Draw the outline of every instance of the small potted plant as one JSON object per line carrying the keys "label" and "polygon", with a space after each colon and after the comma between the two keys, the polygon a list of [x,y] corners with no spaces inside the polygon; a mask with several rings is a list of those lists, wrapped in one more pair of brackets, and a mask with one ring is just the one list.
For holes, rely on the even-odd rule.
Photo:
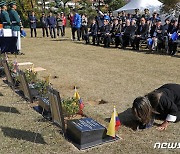
{"label": "small potted plant", "polygon": [[38,82],[34,83],[34,87],[38,92],[41,97],[47,97],[47,92],[48,94],[47,88],[49,84],[45,79],[45,81],[43,80],[39,80],[41,79],[37,80],[37,81]]}
{"label": "small potted plant", "polygon": [[75,98],[68,98],[63,100],[62,101],[62,107],[65,118],[66,117],[69,119],[75,116],[76,116],[79,111],[79,100]]}

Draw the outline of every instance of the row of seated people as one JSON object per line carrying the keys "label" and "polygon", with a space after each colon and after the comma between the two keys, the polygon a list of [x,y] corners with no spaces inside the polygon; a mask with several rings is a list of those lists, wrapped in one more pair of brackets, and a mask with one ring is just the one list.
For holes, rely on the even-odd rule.
{"label": "row of seated people", "polygon": [[143,16],[140,21],[140,24],[136,24],[136,20],[134,19],[131,20],[127,19],[125,25],[125,27],[121,20],[120,22],[117,18],[114,18],[113,22],[111,25],[108,20],[104,20],[104,26],[100,27],[98,27],[98,23],[97,25],[95,18],[93,21],[90,27],[89,33],[84,36],[87,44],[90,43],[90,39],[88,38],[92,37],[92,43],[98,45],[102,42],[104,45],[104,47],[110,47],[111,42],[114,42],[116,48],[117,47],[126,48],[127,46],[131,46],[133,50],[139,50],[140,42],[142,40],[143,40],[147,43],[147,47],[151,50],[153,51],[167,48],[166,50],[172,55],[176,54],[177,46],[177,42],[176,40],[180,38],[179,33],[180,35],[180,27],[177,21],[175,20],[169,21],[169,19],[166,19],[166,22],[163,26],[158,18],[154,23],[147,23],[145,18]]}

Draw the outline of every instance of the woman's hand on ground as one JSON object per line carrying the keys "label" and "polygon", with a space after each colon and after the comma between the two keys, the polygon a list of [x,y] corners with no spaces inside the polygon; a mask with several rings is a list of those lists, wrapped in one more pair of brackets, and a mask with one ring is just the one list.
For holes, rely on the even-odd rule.
{"label": "woman's hand on ground", "polygon": [[167,129],[169,121],[168,123],[168,121],[164,121],[158,128],[157,126],[157,130],[158,130],[162,131]]}

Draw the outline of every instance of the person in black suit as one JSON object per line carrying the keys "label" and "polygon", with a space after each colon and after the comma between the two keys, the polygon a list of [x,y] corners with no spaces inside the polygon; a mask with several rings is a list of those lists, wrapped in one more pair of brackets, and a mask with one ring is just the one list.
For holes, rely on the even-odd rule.
{"label": "person in black suit", "polygon": [[115,47],[117,48],[120,44],[121,43],[122,43],[121,39],[121,35],[122,25],[119,24],[118,18],[115,18],[114,16],[113,23],[113,24],[111,32],[112,35],[110,36],[113,38],[115,38]]}
{"label": "person in black suit", "polygon": [[146,20],[147,22],[150,18],[149,9],[145,8],[147,9],[144,9],[144,14],[141,16],[144,17]]}
{"label": "person in black suit", "polygon": [[140,40],[146,40],[148,31],[148,24],[147,26],[146,21],[144,17],[142,17],[140,21],[140,25],[139,25],[135,34],[135,36],[134,40],[132,44],[133,50],[139,50],[139,46]]}
{"label": "person in black suit", "polygon": [[135,9],[135,15],[134,13],[133,18],[135,18],[138,26],[140,23],[141,15],[139,9]]}
{"label": "person in black suit", "polygon": [[168,31],[170,23],[170,22],[169,18],[166,18],[165,20],[165,24],[163,26],[163,31],[164,35],[168,36],[166,35],[168,35]]}
{"label": "person in black suit", "polygon": [[90,29],[87,35],[86,33],[84,36],[84,38],[86,42],[86,44],[89,44],[89,37],[92,36],[92,41],[94,46],[95,44],[97,35],[98,27],[95,19],[94,18],[90,27]]}
{"label": "person in black suit", "polygon": [[36,26],[37,25],[37,21],[38,21],[35,15],[35,13],[33,10],[30,16],[29,15],[29,20],[31,33],[31,37],[33,37],[33,30],[36,38],[37,35]]}
{"label": "person in black suit", "polygon": [[47,18],[45,14],[46,13],[42,13],[42,15],[40,19],[42,29],[43,37],[45,37],[45,32],[46,34],[46,36],[49,37],[48,30],[48,25]]}
{"label": "person in black suit", "polygon": [[123,30],[122,34],[123,32],[122,36],[122,40],[123,44],[122,42],[122,48],[126,48],[129,44],[131,40],[132,37],[133,39],[134,35],[134,34],[136,30],[136,28],[134,24],[132,26],[130,21],[128,18],[126,21],[126,25],[123,29],[122,32]]}
{"label": "person in black suit", "polygon": [[164,39],[163,36],[164,38],[163,31],[163,26],[161,24],[161,20],[157,19],[156,24],[157,25],[153,25],[151,29],[150,34],[152,38],[153,41],[152,48],[153,51],[157,49],[158,50],[160,50],[163,46],[162,47]]}
{"label": "person in black suit", "polygon": [[111,37],[111,32],[110,34],[111,28],[111,27],[109,23],[109,20],[104,20],[104,26],[102,32],[102,36],[104,39],[104,47],[110,47]]}
{"label": "person in black suit", "polygon": [[175,84],[169,83],[171,84],[167,84],[163,85],[160,87],[142,97],[138,97],[134,100],[132,108],[132,111],[135,116],[137,119],[141,124],[146,125],[148,124],[156,118],[159,119],[164,120],[162,124],[156,129],[161,130],[166,130],[168,126],[171,122],[176,122],[180,121],[180,86],[179,84]]}
{"label": "person in black suit", "polygon": [[163,29],[164,41],[163,42],[166,53],[168,54],[168,42],[169,40],[168,31],[170,23],[169,17],[165,19],[165,24],[163,25]]}
{"label": "person in black suit", "polygon": [[[170,36],[170,38],[168,43],[169,51],[169,55],[175,56],[173,55],[175,55],[177,51],[177,47],[178,43],[176,42],[179,38],[180,40],[180,23],[179,25],[177,20],[176,20],[174,21],[173,22],[173,26],[171,30],[170,32],[169,30]],[[174,35],[175,32],[177,34],[177,38],[175,39],[171,36]]]}

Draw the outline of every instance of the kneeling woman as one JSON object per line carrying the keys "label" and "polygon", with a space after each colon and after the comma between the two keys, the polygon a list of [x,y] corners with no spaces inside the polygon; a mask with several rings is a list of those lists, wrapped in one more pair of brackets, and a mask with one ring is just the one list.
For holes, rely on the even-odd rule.
{"label": "kneeling woman", "polygon": [[159,88],[149,93],[143,97],[139,97],[134,100],[132,109],[133,113],[142,124],[143,125],[147,127],[151,126],[151,125],[154,120],[154,118],[156,118],[164,120],[164,122],[157,128],[160,130],[165,130],[170,122],[176,122],[180,121],[180,85],[178,84],[165,84]]}

